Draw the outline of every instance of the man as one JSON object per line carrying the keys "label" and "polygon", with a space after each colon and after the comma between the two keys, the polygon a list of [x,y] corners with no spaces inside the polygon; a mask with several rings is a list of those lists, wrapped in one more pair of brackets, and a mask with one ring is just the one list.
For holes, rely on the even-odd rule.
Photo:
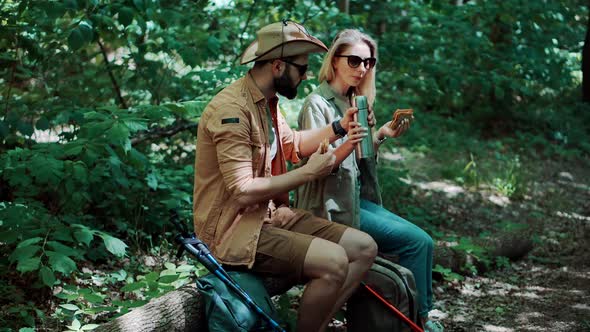
{"label": "man", "polygon": [[[330,174],[336,158],[332,150],[321,154],[318,143],[326,139],[332,142],[354,125],[352,118],[356,110],[349,110],[342,119],[327,127],[296,133],[288,125],[278,109],[276,92],[292,99],[297,95],[297,87],[306,77],[309,53],[328,51],[322,42],[308,34],[303,26],[293,22],[279,22],[264,27],[258,31],[256,40],[246,49],[241,59],[242,64],[256,61],[253,67],[246,75],[230,85],[213,98],[204,111],[199,124],[195,164],[194,213],[195,232],[210,248],[215,257],[225,265],[245,266],[258,273],[296,277],[307,284],[300,303],[297,331],[320,331],[326,328],[331,318],[353,291],[373,262],[378,248],[371,237],[360,231],[314,217],[309,212],[288,208],[288,191],[304,183]],[[310,157],[306,165],[287,173],[286,159],[296,164],[302,157]]]}

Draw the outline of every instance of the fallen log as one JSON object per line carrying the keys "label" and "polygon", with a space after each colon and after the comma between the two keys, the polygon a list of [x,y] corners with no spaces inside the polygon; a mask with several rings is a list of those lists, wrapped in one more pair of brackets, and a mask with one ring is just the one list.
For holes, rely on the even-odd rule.
{"label": "fallen log", "polygon": [[[195,285],[191,285],[182,287],[174,291],[169,292],[159,298],[153,299],[145,305],[134,309],[130,312],[98,327],[93,331],[100,332],[208,332],[208,330],[205,318],[205,308],[203,299],[197,289]],[[283,278],[269,278],[263,278],[264,284],[270,295],[272,296],[284,293],[294,285],[294,281]]]}
{"label": "fallen log", "polygon": [[518,232],[513,233],[509,232],[503,232],[486,238],[474,240],[474,244],[484,250],[476,254],[455,248],[454,246],[437,246],[434,251],[434,265],[440,265],[446,268],[450,268],[454,272],[464,275],[471,272],[465,270],[466,265],[474,265],[477,269],[478,273],[484,273],[493,267],[497,257],[504,257],[512,261],[516,261],[525,257],[533,248],[533,242],[529,235]]}

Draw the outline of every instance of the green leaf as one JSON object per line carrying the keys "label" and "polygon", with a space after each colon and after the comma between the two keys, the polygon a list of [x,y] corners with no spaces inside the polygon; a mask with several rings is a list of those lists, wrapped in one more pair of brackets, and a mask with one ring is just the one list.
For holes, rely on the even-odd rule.
{"label": "green leaf", "polygon": [[35,332],[35,328],[27,327],[23,328],[21,328],[20,327],[19,332]]}
{"label": "green leaf", "polygon": [[46,253],[49,258],[49,264],[53,269],[55,271],[63,273],[64,275],[68,275],[72,272],[77,269],[75,262],[70,258],[63,254],[56,252],[50,251],[46,251]]}
{"label": "green leaf", "polygon": [[62,244],[62,243],[55,241],[48,241],[47,244],[50,247],[56,252],[60,253],[67,256],[77,256],[79,255],[78,250],[77,250],[73,248]]}
{"label": "green leaf", "polygon": [[146,120],[138,119],[128,119],[123,121],[123,122],[128,128],[130,132],[134,132],[142,130],[147,130],[147,125],[145,121]]}
{"label": "green leaf", "polygon": [[95,329],[99,327],[101,325],[95,324],[86,324],[81,327],[81,330],[86,331]]}
{"label": "green leaf", "polygon": [[124,242],[119,239],[116,238],[104,233],[99,234],[102,238],[104,243],[107,250],[113,254],[118,257],[122,257],[125,255],[127,246]]}
{"label": "green leaf", "polygon": [[16,268],[17,270],[18,271],[23,273],[26,272],[34,271],[38,269],[41,261],[39,257],[35,257],[26,259],[22,260],[19,260],[19,261]]}
{"label": "green leaf", "polygon": [[69,326],[67,327],[73,330],[78,331],[80,329],[81,325],[81,324],[78,319],[75,319],[71,322],[73,323]]}
{"label": "green leaf", "polygon": [[179,279],[179,275],[175,274],[173,275],[167,275],[160,277],[158,281],[165,284],[171,283]]}
{"label": "green leaf", "polygon": [[133,0],[134,5],[135,5],[138,10],[143,11],[145,8],[145,0]]}
{"label": "green leaf", "polygon": [[77,306],[73,304],[68,303],[66,304],[62,304],[59,306],[67,310],[76,311],[81,309]]}
{"label": "green leaf", "polygon": [[134,14],[133,9],[128,7],[123,7],[119,10],[118,15],[118,20],[123,26],[127,26],[131,24],[133,22],[133,18]]}
{"label": "green leaf", "polygon": [[9,128],[8,127],[5,123],[4,121],[0,121],[0,138],[6,137],[7,136],[9,132]]}
{"label": "green leaf", "polygon": [[93,31],[92,22],[87,20],[83,20],[85,21],[80,22],[79,27],[85,43],[90,43],[93,39]]}
{"label": "green leaf", "polygon": [[25,246],[30,246],[31,244],[35,244],[44,239],[40,237],[33,237],[35,238],[28,239],[21,242],[17,245],[17,249],[20,248],[27,247]]}
{"label": "green leaf", "polygon": [[88,301],[91,303],[97,304],[101,304],[103,302],[104,298],[101,296],[97,294],[93,293],[88,293],[90,294],[84,294],[83,297]]}
{"label": "green leaf", "polygon": [[32,124],[28,122],[19,121],[17,125],[17,128],[19,132],[26,136],[31,136],[34,132],[34,128]]}
{"label": "green leaf", "polygon": [[145,276],[145,280],[148,282],[153,282],[157,280],[159,276],[160,275],[156,272],[151,272],[146,275]]}
{"label": "green leaf", "polygon": [[84,37],[82,33],[78,27],[72,29],[68,37],[68,44],[73,51],[77,50],[80,48],[84,45]]}
{"label": "green leaf", "polygon": [[121,291],[126,292],[132,292],[139,289],[146,287],[146,283],[142,281],[140,282],[136,282],[128,284],[127,284],[121,288]]}
{"label": "green leaf", "polygon": [[36,123],[35,126],[38,130],[45,130],[49,129],[50,124],[48,119],[45,117],[43,116],[39,118]]}
{"label": "green leaf", "polygon": [[10,262],[20,261],[23,260],[31,258],[41,249],[41,246],[35,245],[29,245],[31,246],[26,246],[18,248],[13,251],[9,257]]}
{"label": "green leaf", "polygon": [[93,37],[93,29],[91,23],[88,21],[82,21],[78,26],[72,29],[68,37],[68,43],[72,50],[77,50],[86,44],[92,41]]}
{"label": "green leaf", "polygon": [[89,246],[93,238],[94,234],[91,230],[84,226],[81,226],[80,228],[73,233],[74,237],[77,241],[86,245],[87,246]]}
{"label": "green leaf", "polygon": [[39,278],[42,280],[43,284],[49,287],[53,287],[55,283],[56,279],[54,274],[52,270],[45,266],[43,266],[39,271]]}
{"label": "green leaf", "polygon": [[146,178],[147,184],[150,189],[155,190],[158,188],[158,177],[156,173],[154,172],[150,172],[147,176]]}
{"label": "green leaf", "polygon": [[210,36],[207,41],[207,46],[209,50],[212,54],[216,54],[219,53],[221,45],[220,40],[213,36]]}

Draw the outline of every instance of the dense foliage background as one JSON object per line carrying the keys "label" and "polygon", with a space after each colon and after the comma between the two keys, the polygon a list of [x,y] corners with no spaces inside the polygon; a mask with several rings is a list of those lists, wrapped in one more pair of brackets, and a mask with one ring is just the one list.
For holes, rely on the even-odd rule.
{"label": "dense foliage background", "polygon": [[[0,1],[0,213],[0,295],[3,299],[0,326],[7,331],[37,327],[78,330],[86,323],[110,317],[109,312],[125,312],[152,297],[184,284],[197,269],[193,266],[167,263],[163,272],[150,272],[154,265],[138,258],[141,253],[166,254],[170,249],[169,209],[176,208],[190,221],[195,133],[201,110],[215,93],[249,69],[238,65],[237,59],[261,26],[285,18],[304,23],[309,31],[328,44],[341,28],[357,27],[371,34],[379,43],[377,118],[386,122],[394,108],[413,107],[420,118],[410,132],[393,145],[432,156],[439,165],[437,176],[456,181],[460,185],[476,185],[486,181],[508,197],[520,194],[519,159],[533,156],[574,161],[590,155],[590,106],[581,102],[581,54],[589,12],[582,0],[547,1],[508,0],[504,1],[330,1],[314,0],[196,1],[120,0],[14,1]],[[434,232],[439,219],[423,211],[412,210],[399,199],[398,192],[412,197],[406,185],[395,177],[382,177],[386,204],[404,212]],[[493,149],[495,157],[489,176],[478,162],[480,154]],[[318,81],[310,79],[302,86],[300,97],[314,88]],[[285,111],[292,117],[298,111],[296,103],[286,103]],[[317,72],[322,58],[313,56],[311,68]],[[403,177],[407,169],[386,169]],[[487,145],[474,141],[502,137]],[[100,284],[81,281],[100,278]]]}

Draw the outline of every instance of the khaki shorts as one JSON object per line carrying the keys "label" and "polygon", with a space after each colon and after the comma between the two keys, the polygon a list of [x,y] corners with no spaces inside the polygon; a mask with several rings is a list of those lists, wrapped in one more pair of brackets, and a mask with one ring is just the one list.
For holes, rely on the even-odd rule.
{"label": "khaki shorts", "polygon": [[256,252],[255,260],[252,270],[262,274],[273,275],[291,275],[295,281],[303,282],[307,279],[303,276],[304,261],[311,242],[315,237],[338,243],[347,227],[343,225],[313,216],[310,212],[302,210],[289,208],[279,208],[273,218],[272,223],[264,224],[261,231]]}

